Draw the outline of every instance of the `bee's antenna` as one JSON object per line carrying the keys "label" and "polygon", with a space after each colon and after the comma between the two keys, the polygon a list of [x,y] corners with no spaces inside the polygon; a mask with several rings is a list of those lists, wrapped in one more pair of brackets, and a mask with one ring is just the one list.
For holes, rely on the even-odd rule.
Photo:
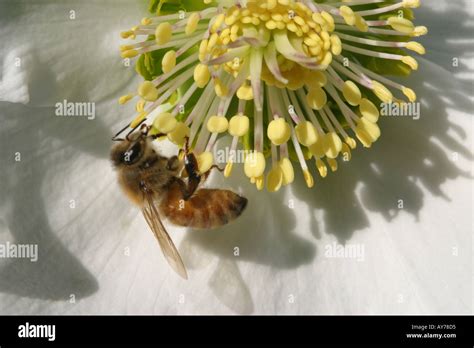
{"label": "bee's antenna", "polygon": [[146,120],[146,118],[145,118],[137,125],[132,129],[129,132],[126,136],[125,139],[117,137],[120,135],[128,129],[131,125],[132,124],[129,124],[123,128],[116,134],[112,137],[112,141],[120,141],[129,140],[129,136],[137,129],[142,126],[142,125]]}
{"label": "bee's antenna", "polygon": [[168,134],[161,133],[149,135],[149,133],[152,128],[152,126],[142,125],[141,129],[142,133],[145,137],[148,137],[154,140],[158,139],[159,138],[167,135]]}
{"label": "bee's antenna", "polygon": [[146,120],[146,119],[145,117],[142,121],[137,124],[134,128],[130,130],[128,134],[126,135],[126,139],[129,140],[129,136],[136,130],[140,127],[141,128],[143,124]]}
{"label": "bee's antenna", "polygon": [[123,132],[129,128],[130,124],[129,124],[122,129],[116,134],[112,137],[112,141],[122,141],[122,139],[119,139],[118,136],[123,133]]}
{"label": "bee's antenna", "polygon": [[165,136],[167,135],[163,133],[159,133],[159,134],[150,135],[150,137],[154,140],[155,140],[164,136]]}

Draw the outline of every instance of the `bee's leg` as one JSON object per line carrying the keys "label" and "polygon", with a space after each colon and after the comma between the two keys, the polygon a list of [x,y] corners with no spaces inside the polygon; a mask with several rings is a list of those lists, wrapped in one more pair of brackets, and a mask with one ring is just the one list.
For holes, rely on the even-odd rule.
{"label": "bee's leg", "polygon": [[[203,174],[199,174],[199,170],[196,158],[195,157],[190,151],[189,142],[189,137],[186,137],[185,140],[184,149],[182,150],[184,153],[185,162],[185,167],[189,176],[193,176],[200,177],[200,179],[203,183],[208,177],[214,168],[222,172],[225,170],[215,165],[213,165],[208,171]],[[188,164],[187,166],[186,164],[187,162]]]}
{"label": "bee's leg", "polygon": [[183,152],[184,150],[184,166],[186,171],[188,175],[188,179],[186,192],[183,192],[185,199],[189,199],[196,190],[201,182],[201,176],[199,172],[198,163],[196,158],[194,154],[190,150],[189,142],[189,138],[186,136]]}
{"label": "bee's leg", "polygon": [[190,152],[189,140],[190,140],[188,136],[186,136],[185,139],[184,147],[184,151],[185,155],[188,155]]}
{"label": "bee's leg", "polygon": [[184,162],[186,171],[188,174],[188,178],[187,193],[189,194],[188,199],[196,191],[200,183],[205,182],[214,168],[222,172],[225,170],[214,164],[208,171],[201,175],[199,172],[198,163],[196,158],[194,154],[190,152],[189,143],[189,138],[187,137],[185,138],[184,153]]}
{"label": "bee's leg", "polygon": [[193,153],[188,153],[185,157],[184,163],[187,174],[188,172],[187,190],[187,194],[184,195],[186,201],[186,197],[190,198],[194,193],[197,189],[201,181],[201,176],[198,170],[198,163],[196,158]]}
{"label": "bee's leg", "polygon": [[198,163],[196,158],[194,154],[190,150],[189,143],[189,139],[190,138],[186,137],[184,147],[182,150],[184,154],[184,168],[186,171],[188,179],[186,184],[182,179],[177,179],[179,185],[183,196],[184,200],[188,200],[195,192],[201,182],[201,176],[198,170]]}
{"label": "bee's leg", "polygon": [[189,200],[196,191],[198,186],[199,186],[199,182],[195,183],[195,181],[190,181],[186,184],[182,179],[175,177],[174,180],[178,185],[183,197],[185,201]]}

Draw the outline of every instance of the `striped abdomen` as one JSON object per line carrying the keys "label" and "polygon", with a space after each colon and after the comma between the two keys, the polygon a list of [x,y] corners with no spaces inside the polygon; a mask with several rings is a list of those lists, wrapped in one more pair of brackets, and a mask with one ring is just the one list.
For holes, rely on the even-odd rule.
{"label": "striped abdomen", "polygon": [[189,200],[185,201],[178,184],[173,183],[160,203],[160,209],[162,214],[167,217],[170,222],[179,226],[185,226],[194,228],[209,229],[219,227],[228,223],[240,216],[247,204],[247,199],[227,190],[207,189],[199,189]]}

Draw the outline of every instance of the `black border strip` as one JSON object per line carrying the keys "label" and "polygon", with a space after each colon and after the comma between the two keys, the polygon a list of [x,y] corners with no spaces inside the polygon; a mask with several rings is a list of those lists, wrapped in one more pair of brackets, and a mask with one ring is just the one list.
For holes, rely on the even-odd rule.
{"label": "black border strip", "polygon": [[[474,347],[474,324],[471,316],[0,316],[0,348],[7,348],[19,345],[49,346],[69,344],[128,345],[134,346],[149,344],[227,344],[231,343],[248,344],[284,344],[288,345],[303,344],[394,344],[422,345],[431,346],[438,345]],[[44,338],[18,338],[19,327],[27,323],[37,325],[55,325],[55,341],[51,342]],[[456,338],[407,338],[407,334],[431,334],[435,333],[448,334],[455,334]],[[424,325],[426,329],[419,329]]]}

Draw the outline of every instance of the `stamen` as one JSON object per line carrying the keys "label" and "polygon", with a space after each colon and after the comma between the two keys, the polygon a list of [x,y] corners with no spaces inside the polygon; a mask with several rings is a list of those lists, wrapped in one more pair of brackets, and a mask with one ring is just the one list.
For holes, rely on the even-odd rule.
{"label": "stamen", "polygon": [[[130,125],[135,126],[151,118],[153,134],[163,133],[176,145],[183,146],[188,136],[198,161],[199,171],[203,173],[210,169],[214,162],[213,150],[219,137],[225,133],[232,135],[231,154],[224,171],[226,177],[231,175],[239,139],[248,134],[253,144],[244,141],[251,151],[244,159],[244,172],[260,191],[265,185],[269,191],[274,192],[294,181],[294,171],[290,159],[288,146],[291,141],[308,187],[314,186],[314,180],[305,161],[313,156],[321,178],[338,168],[337,158],[342,155],[345,161],[351,159],[351,150],[356,148],[356,138],[367,148],[379,138],[381,132],[377,124],[380,115],[379,108],[370,100],[373,94],[385,103],[402,101],[392,94],[393,90],[401,91],[411,102],[416,100],[415,91],[385,77],[382,66],[375,72],[362,64],[360,56],[399,61],[416,71],[418,64],[414,57],[400,53],[399,48],[425,55],[426,49],[417,42],[407,39],[427,34],[427,27],[416,26],[408,19],[393,15],[398,10],[408,11],[419,6],[419,0],[355,0],[315,2],[311,0],[219,0],[214,7],[209,0],[203,0],[208,6],[205,10],[143,18],[140,24],[121,34],[123,38],[135,39],[140,36],[142,41],[120,46],[122,58],[132,58],[158,50],[159,62],[154,54],[146,56],[145,64],[161,65],[162,74],[140,84],[136,91],[120,97],[119,104],[125,104],[137,97],[135,118]],[[265,155],[271,154],[271,168],[266,171]],[[253,110],[253,115],[245,116],[246,110]],[[254,104],[247,108],[247,102]]]}

